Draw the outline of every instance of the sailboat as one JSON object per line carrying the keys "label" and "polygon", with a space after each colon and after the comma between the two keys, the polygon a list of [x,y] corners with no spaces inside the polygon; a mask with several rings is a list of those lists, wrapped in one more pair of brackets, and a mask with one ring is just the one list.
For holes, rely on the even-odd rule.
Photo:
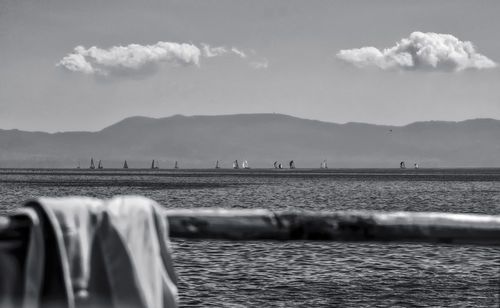
{"label": "sailboat", "polygon": [[216,164],[215,168],[218,169],[220,168],[218,159],[216,162]]}
{"label": "sailboat", "polygon": [[292,159],[289,163],[290,169],[295,169],[295,164],[293,160]]}
{"label": "sailboat", "polygon": [[126,160],[125,159],[123,166],[124,169],[128,169],[128,165]]}
{"label": "sailboat", "polygon": [[405,163],[406,162],[402,161],[400,163],[400,168],[402,169],[406,169]]}
{"label": "sailboat", "polygon": [[419,167],[418,163],[414,163],[414,169],[419,169]]}
{"label": "sailboat", "polygon": [[159,163],[157,160],[155,165],[155,161],[153,158],[151,165],[151,169],[159,169]]}
{"label": "sailboat", "polygon": [[277,169],[278,167],[278,163],[276,160],[273,164],[274,168]]}
{"label": "sailboat", "polygon": [[325,159],[321,164],[321,169],[328,169],[327,162]]}
{"label": "sailboat", "polygon": [[99,160],[98,165],[97,169],[98,168],[99,169],[103,169],[103,166],[101,160]]}
{"label": "sailboat", "polygon": [[248,161],[244,160],[246,161],[243,161],[242,166],[242,168],[247,169],[249,169]]}
{"label": "sailboat", "polygon": [[178,163],[176,160],[175,163],[174,169],[178,169],[179,167],[178,168]]}
{"label": "sailboat", "polygon": [[239,165],[237,160],[236,159],[233,163],[233,169],[239,169]]}
{"label": "sailboat", "polygon": [[95,169],[94,161],[93,158],[91,158],[90,165],[89,169],[90,168],[91,169]]}

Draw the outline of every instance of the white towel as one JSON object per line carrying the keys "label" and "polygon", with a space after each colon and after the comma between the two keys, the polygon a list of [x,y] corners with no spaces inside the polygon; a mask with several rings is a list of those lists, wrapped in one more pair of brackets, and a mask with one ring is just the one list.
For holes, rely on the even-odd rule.
{"label": "white towel", "polygon": [[3,217],[6,223],[3,230],[2,241],[0,244],[0,307],[5,308],[14,308],[21,307],[26,308],[37,307],[41,290],[40,286],[42,282],[45,262],[44,254],[45,248],[41,223],[35,211],[26,208],[22,208],[15,212],[10,214],[8,218]]}
{"label": "white towel", "polygon": [[104,200],[77,197],[61,198],[43,198],[27,203],[28,207],[34,208],[44,222],[43,227],[45,234],[45,259],[55,263],[60,262],[60,274],[53,276],[50,271],[46,270],[41,288],[40,307],[53,307],[57,305],[65,307],[137,307],[151,308],[162,307],[178,307],[176,280],[168,240],[168,228],[163,209],[154,201],[141,197],[127,196]]}

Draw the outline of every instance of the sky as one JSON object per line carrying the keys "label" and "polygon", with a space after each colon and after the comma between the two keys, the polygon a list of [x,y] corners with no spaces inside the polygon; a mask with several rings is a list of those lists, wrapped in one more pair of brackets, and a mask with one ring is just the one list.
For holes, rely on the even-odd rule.
{"label": "sky", "polygon": [[469,1],[455,0],[382,0],[378,1],[290,0],[182,0],[177,1],[87,0],[0,0],[0,128],[45,131],[99,130],[129,116],[165,117],[177,114],[196,115],[247,113],[282,113],[299,117],[340,123],[351,122],[402,125],[417,121],[438,120],[456,121],[474,118],[500,118],[500,17],[500,0]]}

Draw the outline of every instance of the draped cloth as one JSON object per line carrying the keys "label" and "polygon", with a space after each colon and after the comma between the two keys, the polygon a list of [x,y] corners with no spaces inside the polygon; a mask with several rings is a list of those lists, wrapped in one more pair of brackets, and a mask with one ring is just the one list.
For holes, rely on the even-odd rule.
{"label": "draped cloth", "polygon": [[0,307],[4,308],[31,307],[37,307],[40,296],[42,279],[45,265],[45,257],[43,252],[45,251],[45,245],[40,221],[35,211],[25,208],[17,211],[8,218],[2,217],[6,222],[1,229],[0,252]]}
{"label": "draped cloth", "polygon": [[104,200],[78,197],[56,198],[41,198],[27,203],[24,212],[30,222],[30,229],[24,263],[20,271],[23,280],[22,307],[113,307],[136,308],[177,307],[177,282],[169,246],[167,221],[162,208],[155,202],[144,197],[127,196]]}

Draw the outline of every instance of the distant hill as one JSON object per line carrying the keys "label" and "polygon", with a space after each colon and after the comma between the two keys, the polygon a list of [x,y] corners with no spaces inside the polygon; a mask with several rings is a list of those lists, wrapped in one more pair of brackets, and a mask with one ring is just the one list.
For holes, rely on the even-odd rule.
{"label": "distant hill", "polygon": [[120,167],[125,158],[131,167],[148,167],[152,159],[159,160],[161,168],[172,168],[176,159],[182,167],[214,167],[216,159],[220,161],[223,167],[229,167],[234,159],[249,161],[251,167],[271,167],[274,161],[281,161],[286,165],[292,158],[298,167],[317,167],[326,158],[330,167],[397,167],[400,161],[406,161],[409,167],[416,161],[422,167],[500,167],[500,121],[492,119],[477,119],[458,122],[431,121],[414,123],[404,126],[388,126],[359,123],[339,124],[303,119],[280,114],[239,114],[216,116],[175,116],[164,118],[130,117],[97,132],[66,132],[58,133],[30,132],[15,130],[0,130],[0,167],[75,167],[79,161],[84,169],[91,158],[103,161],[105,167]]}

